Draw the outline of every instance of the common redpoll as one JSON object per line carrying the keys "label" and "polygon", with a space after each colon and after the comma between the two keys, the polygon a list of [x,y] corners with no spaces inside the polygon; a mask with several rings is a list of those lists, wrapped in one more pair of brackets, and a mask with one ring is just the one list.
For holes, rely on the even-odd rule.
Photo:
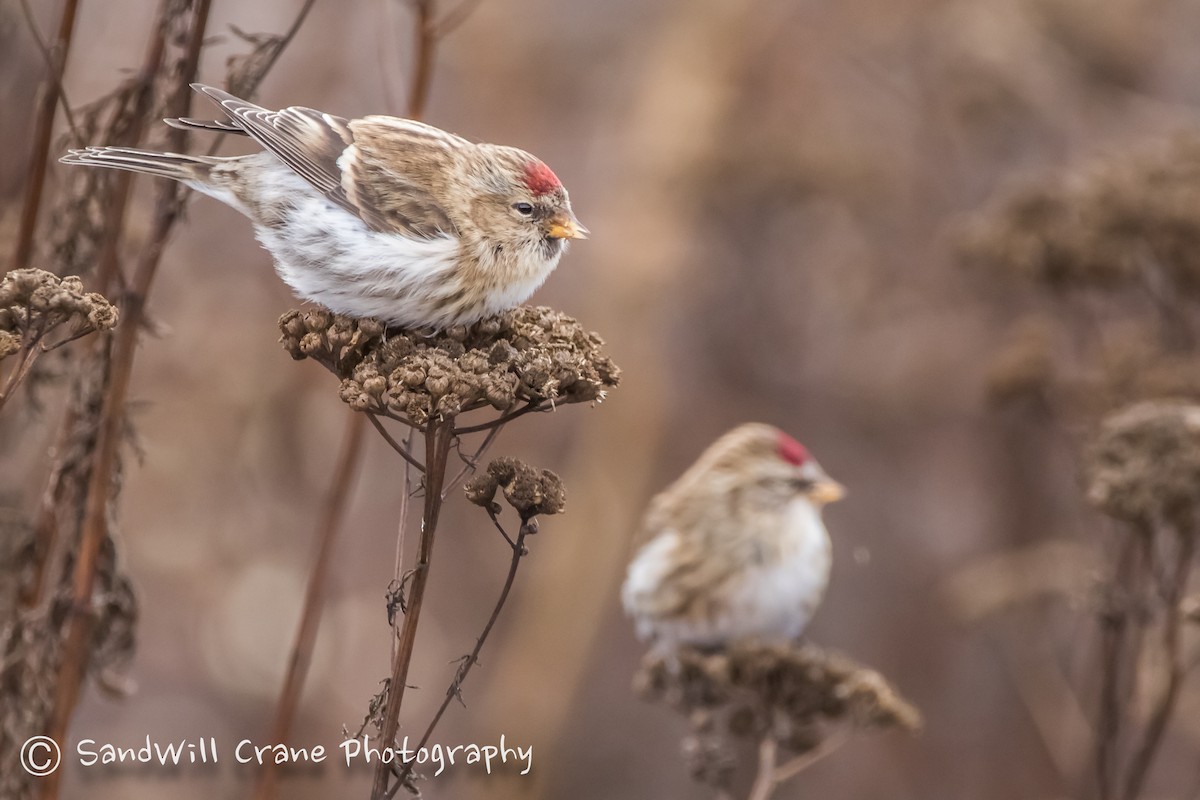
{"label": "common redpoll", "polygon": [[565,252],[568,239],[585,238],[587,232],[573,214],[565,187],[544,163],[527,152],[506,146],[478,144],[417,121],[377,115],[351,121],[299,106],[272,112],[207,85],[192,86],[219,104],[229,120],[166,119],[171,126],[250,135],[266,152],[226,158],[159,153],[120,147],[93,147],[68,152],[62,162],[116,168],[174,179],[230,205],[252,219],[259,241],[273,255],[278,273],[299,296],[349,316],[378,318],[401,327],[436,328],[468,323],[522,303],[544,282]]}
{"label": "common redpoll", "polygon": [[622,592],[623,605],[635,623],[638,635],[670,650],[680,644],[717,647],[739,638],[794,639],[806,628],[827,586],[831,561],[830,541],[821,517],[822,506],[841,498],[845,490],[828,476],[799,442],[772,426],[751,423],[740,426],[717,440],[682,477],[653,500],[643,523],[644,542],[631,562]]}

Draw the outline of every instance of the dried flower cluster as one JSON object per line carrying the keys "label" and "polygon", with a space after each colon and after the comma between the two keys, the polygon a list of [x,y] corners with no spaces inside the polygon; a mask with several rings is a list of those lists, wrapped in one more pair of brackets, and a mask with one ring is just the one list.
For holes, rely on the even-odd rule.
{"label": "dried flower cluster", "polygon": [[1087,457],[1088,499],[1107,514],[1124,520],[1152,525],[1163,520],[1176,519],[1200,506],[1200,405],[1175,401],[1140,403],[1112,415],[1103,423]]}
{"label": "dried flower cluster", "polygon": [[969,262],[1025,276],[1057,289],[1085,287],[1107,289],[1138,287],[1154,290],[1153,283],[1159,280],[1192,297],[1200,295],[1200,177],[1200,135],[1182,136],[1160,147],[1130,157],[1098,161],[1057,181],[1026,187],[1007,198],[997,210],[984,215],[965,229],[959,252]]}
{"label": "dried flower cluster", "polygon": [[466,496],[470,502],[498,513],[499,507],[494,498],[497,492],[501,492],[503,497],[517,512],[523,522],[539,515],[550,515],[561,513],[565,504],[565,489],[559,476],[549,470],[535,468],[511,457],[501,457],[491,461],[485,472],[468,481],[465,487]]}
{"label": "dried flower cluster", "polygon": [[65,326],[68,331],[65,339],[71,339],[96,331],[111,329],[118,320],[118,312],[102,295],[84,291],[81,279],[74,277],[60,278],[52,273],[37,269],[19,269],[6,274],[0,282],[0,359],[16,353],[23,347],[42,339],[52,331]]}
{"label": "dried flower cluster", "polygon": [[1025,305],[1041,308],[1017,321],[992,363],[986,380],[990,399],[998,405],[1032,399],[1043,407],[1066,403],[1070,417],[1094,419],[1129,402],[1171,396],[1200,398],[1200,369],[1192,355],[1200,336],[1197,319],[1200,302],[1200,160],[1200,136],[1190,134],[1131,155],[1096,160],[1064,176],[1023,188],[967,224],[959,242],[960,259],[993,275],[1018,276],[1026,288]]}
{"label": "dried flower cluster", "polygon": [[504,413],[522,407],[548,407],[558,404],[599,401],[619,380],[620,371],[602,351],[603,341],[570,317],[546,307],[519,307],[468,326],[456,326],[438,333],[387,329],[378,321],[353,319],[322,310],[289,312],[280,319],[283,345],[295,359],[313,358],[342,379],[340,397],[355,410],[383,413],[421,427],[432,416],[447,418],[488,406]]}
{"label": "dried flower cluster", "polygon": [[825,726],[840,722],[859,728],[917,730],[920,726],[920,715],[881,675],[841,655],[810,645],[744,642],[711,654],[686,648],[667,655],[649,653],[635,678],[635,688],[644,699],[666,704],[689,717],[693,733],[685,743],[685,752],[695,779],[714,786],[727,786],[736,765],[732,741],[774,739],[785,749],[797,754],[808,752],[820,743]]}

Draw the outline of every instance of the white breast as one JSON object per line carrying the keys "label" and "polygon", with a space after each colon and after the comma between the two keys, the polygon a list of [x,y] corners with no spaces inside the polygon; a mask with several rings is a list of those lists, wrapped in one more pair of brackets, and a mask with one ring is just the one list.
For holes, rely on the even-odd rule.
{"label": "white breast", "polygon": [[400,325],[427,325],[445,321],[442,299],[452,292],[451,276],[459,255],[459,241],[448,235],[425,239],[371,231],[360,219],[320,195],[305,181],[282,165],[275,177],[258,199],[263,206],[283,209],[284,221],[281,225],[255,224],[258,239],[274,256],[278,273],[300,297],[320,303],[336,312],[358,317],[377,317]]}
{"label": "white breast", "polygon": [[827,587],[831,565],[831,544],[818,510],[805,499],[791,502],[785,515],[781,536],[782,559],[773,564],[756,566],[748,570],[745,580],[738,582],[731,596],[724,626],[731,637],[754,636],[792,639],[800,635],[810,622]]}
{"label": "white breast", "polygon": [[[658,611],[656,599],[672,593],[669,587],[683,553],[688,553],[688,543],[675,531],[664,531],[645,545],[632,561],[622,592],[623,605],[634,621],[639,637],[655,639],[668,647],[680,643],[717,645],[742,637],[794,639],[807,627],[826,589],[831,565],[831,544],[818,509],[802,498],[789,505],[778,529],[772,532],[772,546],[762,548],[763,552],[776,554],[747,564],[720,586],[699,587],[710,594],[701,601],[691,603],[686,613],[668,616]],[[710,552],[702,557],[721,558],[725,555]]]}

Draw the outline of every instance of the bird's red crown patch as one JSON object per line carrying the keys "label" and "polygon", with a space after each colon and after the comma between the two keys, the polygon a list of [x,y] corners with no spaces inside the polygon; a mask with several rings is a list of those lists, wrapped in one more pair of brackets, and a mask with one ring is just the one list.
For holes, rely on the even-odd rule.
{"label": "bird's red crown patch", "polygon": [[548,194],[560,188],[562,184],[553,171],[544,163],[540,161],[532,161],[525,166],[524,181],[527,188],[536,196]]}
{"label": "bird's red crown patch", "polygon": [[784,460],[792,464],[799,466],[805,463],[810,457],[808,451],[803,445],[793,438],[785,433],[780,432],[778,442],[778,454]]}

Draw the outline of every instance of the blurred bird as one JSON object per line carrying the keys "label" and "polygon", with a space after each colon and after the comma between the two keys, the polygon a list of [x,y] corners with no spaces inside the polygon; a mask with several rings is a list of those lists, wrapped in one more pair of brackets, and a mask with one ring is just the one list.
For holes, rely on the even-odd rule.
{"label": "blurred bird", "polygon": [[682,477],[653,500],[643,523],[644,541],[630,565],[621,596],[626,611],[633,619],[639,636],[670,650],[683,643],[703,647],[722,646],[739,638],[794,639],[806,628],[827,586],[831,562],[830,540],[820,515],[823,506],[844,496],[843,486],[830,479],[802,445],[782,431],[768,425],[751,423],[738,427],[717,440]]}
{"label": "blurred bird", "polygon": [[475,143],[417,121],[384,116],[348,120],[299,106],[272,112],[209,86],[194,83],[193,88],[219,103],[228,120],[167,119],[169,126],[249,135],[265,152],[226,158],[160,153],[120,147],[94,147],[70,151],[61,162],[114,168],[174,179],[229,205],[251,218],[259,240],[274,258],[278,273],[299,296],[353,317],[375,317],[398,326],[436,329],[468,323],[524,302],[554,270],[569,241],[588,234],[573,214],[566,189],[547,165],[527,152],[510,147]]}

